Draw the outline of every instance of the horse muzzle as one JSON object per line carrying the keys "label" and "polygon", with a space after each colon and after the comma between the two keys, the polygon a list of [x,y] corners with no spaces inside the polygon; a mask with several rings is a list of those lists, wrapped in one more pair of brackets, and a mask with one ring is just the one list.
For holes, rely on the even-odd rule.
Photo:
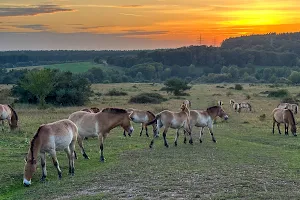
{"label": "horse muzzle", "polygon": [[226,120],[228,120],[229,117],[227,116],[229,115],[225,115],[224,118]]}
{"label": "horse muzzle", "polygon": [[133,134],[134,128],[131,126],[128,131],[128,135],[131,136],[132,132]]}
{"label": "horse muzzle", "polygon": [[23,182],[24,186],[28,187],[29,186],[31,185],[31,180],[28,181],[28,180],[24,178]]}

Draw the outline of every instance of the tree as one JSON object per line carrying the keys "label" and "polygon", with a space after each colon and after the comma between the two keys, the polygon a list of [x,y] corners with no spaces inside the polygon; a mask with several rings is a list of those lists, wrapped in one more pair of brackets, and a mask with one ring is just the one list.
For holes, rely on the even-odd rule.
{"label": "tree", "polygon": [[53,78],[54,74],[50,69],[42,69],[44,70],[31,71],[25,74],[25,78],[20,81],[22,87],[26,90],[27,90],[38,99],[39,104],[41,108],[44,108],[46,103],[45,99],[48,94],[53,90],[54,86],[54,82]]}
{"label": "tree", "polygon": [[295,71],[294,70],[288,78],[293,84],[297,84],[300,83],[300,72]]}
{"label": "tree", "polygon": [[166,86],[160,90],[166,90],[164,91],[170,92],[177,96],[183,95],[184,94],[183,92],[191,88],[191,86],[189,86],[187,82],[181,79],[177,78],[173,78],[166,80],[164,84]]}

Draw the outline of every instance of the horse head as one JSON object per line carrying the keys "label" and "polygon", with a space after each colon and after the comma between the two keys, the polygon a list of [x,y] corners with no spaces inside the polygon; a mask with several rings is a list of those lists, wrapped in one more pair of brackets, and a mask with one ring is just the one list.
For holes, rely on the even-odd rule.
{"label": "horse head", "polygon": [[131,123],[133,111],[129,112],[126,113],[126,117],[124,117],[124,120],[122,122],[121,127],[126,131],[127,131],[129,136],[131,136],[131,135],[134,130],[134,129]]}

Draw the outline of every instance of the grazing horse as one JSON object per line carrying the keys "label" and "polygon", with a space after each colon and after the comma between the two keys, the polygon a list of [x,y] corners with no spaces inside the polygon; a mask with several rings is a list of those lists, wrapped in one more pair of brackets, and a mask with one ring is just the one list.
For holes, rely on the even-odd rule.
{"label": "grazing horse", "polygon": [[[190,113],[190,119],[191,133],[194,126],[199,127],[201,127],[200,131],[200,135],[199,139],[201,144],[202,142],[201,136],[203,135],[203,131],[204,127],[208,127],[211,135],[212,137],[212,141],[215,142],[216,142],[216,140],[213,134],[213,121],[218,115],[220,118],[224,118],[226,121],[228,118],[228,116],[222,108],[221,106],[212,106],[214,107],[210,107],[205,110],[191,110]],[[184,138],[184,143],[186,143],[186,135]]]}
{"label": "grazing horse", "polygon": [[250,103],[246,102],[241,102],[243,103],[239,103],[239,109],[245,108],[246,109],[250,111],[252,111],[252,105],[251,107]]}
{"label": "grazing horse", "polygon": [[[150,121],[154,120],[155,116],[152,112],[148,111],[140,110],[130,108],[126,110],[128,111],[126,112],[132,112],[131,117],[132,121],[136,123],[141,123],[142,127],[141,131],[140,132],[140,137],[145,127],[146,132],[146,136],[149,137],[147,125]],[[156,125],[157,124],[152,124],[153,128],[153,133],[155,133]],[[126,132],[124,129],[123,135],[126,137]]]}
{"label": "grazing horse", "polygon": [[92,113],[97,113],[101,111],[99,108],[95,107],[90,107],[92,108],[85,108],[80,111],[84,111]]}
{"label": "grazing horse", "polygon": [[285,135],[288,135],[288,129],[290,124],[291,126],[291,131],[294,136],[298,136],[296,134],[296,125],[294,116],[291,110],[287,109],[277,108],[275,108],[272,113],[273,115],[273,128],[272,132],[274,135],[274,127],[276,122],[277,124],[279,134],[281,134],[280,127],[280,123],[284,123],[285,129]]}
{"label": "grazing horse", "polygon": [[231,108],[232,106],[232,109],[235,102],[233,99],[230,99],[229,104]]}
{"label": "grazing horse", "polygon": [[100,144],[100,161],[104,163],[103,148],[104,150],[103,144],[105,139],[110,131],[115,127],[120,126],[127,131],[130,136],[133,131],[133,128],[131,124],[131,116],[132,112],[127,112],[126,110],[118,108],[104,108],[101,112],[97,113],[90,113],[83,111],[79,111],[72,113],[68,118],[77,125],[78,129],[78,143],[84,158],[89,159],[84,149],[83,144],[83,138],[88,137],[98,137]]}
{"label": "grazing horse", "polygon": [[193,142],[190,129],[189,120],[189,110],[186,106],[186,104],[182,104],[181,107],[181,111],[179,112],[174,112],[167,110],[165,110],[161,112],[156,115],[155,119],[147,124],[148,125],[152,124],[156,122],[156,133],[153,138],[149,146],[151,149],[153,146],[154,140],[159,133],[159,129],[164,126],[163,136],[164,142],[165,147],[169,147],[168,143],[166,139],[166,135],[169,128],[177,129],[176,131],[175,146],[177,146],[177,141],[179,134],[179,129],[184,128],[184,130],[190,134],[190,138],[189,143],[192,144]]}
{"label": "grazing horse", "polygon": [[290,109],[291,110],[295,113],[293,114],[297,114],[298,112],[298,105],[296,104],[285,103],[281,103],[276,107],[279,108]]}
{"label": "grazing horse", "polygon": [[10,105],[6,104],[0,104],[0,121],[2,121],[2,131],[4,131],[4,120],[7,120],[11,130],[13,130],[17,128],[18,126],[18,116],[16,112]]}
{"label": "grazing horse", "polygon": [[46,158],[45,153],[49,153],[52,157],[53,163],[57,170],[60,179],[62,175],[56,155],[56,151],[60,150],[64,150],[67,154],[69,161],[69,174],[74,175],[74,156],[75,145],[78,133],[77,126],[71,121],[67,119],[62,120],[51,123],[41,125],[31,141],[29,150],[25,160],[26,162],[24,169],[24,177],[23,182],[24,186],[29,186],[31,183],[31,179],[33,175],[36,170],[37,166],[38,152],[41,156],[42,176],[41,180],[44,181],[47,175],[46,166]]}

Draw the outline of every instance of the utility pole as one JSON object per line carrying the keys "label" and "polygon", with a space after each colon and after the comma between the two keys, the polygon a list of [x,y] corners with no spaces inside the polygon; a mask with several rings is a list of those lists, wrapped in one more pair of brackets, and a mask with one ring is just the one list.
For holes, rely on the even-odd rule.
{"label": "utility pole", "polygon": [[202,35],[200,33],[198,40],[196,41],[198,41],[200,46],[201,46],[202,42]]}

